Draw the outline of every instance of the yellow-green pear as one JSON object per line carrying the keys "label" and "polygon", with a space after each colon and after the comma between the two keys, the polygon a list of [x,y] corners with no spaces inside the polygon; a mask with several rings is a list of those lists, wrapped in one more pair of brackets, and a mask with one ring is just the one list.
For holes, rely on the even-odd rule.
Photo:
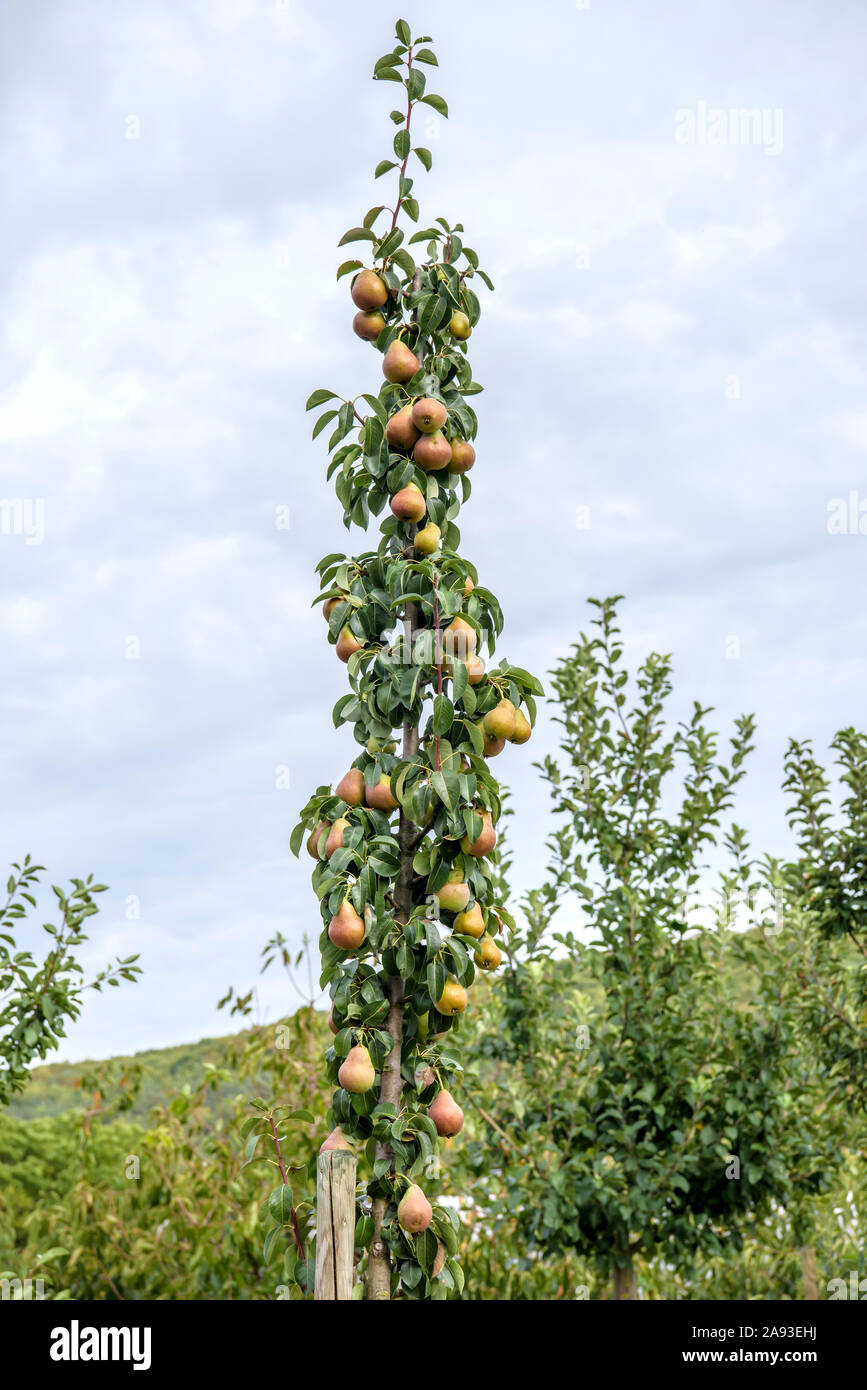
{"label": "yellow-green pear", "polygon": [[341,817],[332,824],[325,846],[325,857],[328,858],[343,846],[343,833],[349,823],[347,819]]}
{"label": "yellow-green pear", "polygon": [[464,1118],[462,1109],[453,1099],[448,1090],[441,1090],[428,1109],[428,1116],[433,1121],[439,1136],[450,1138],[459,1133],[463,1126]]}
{"label": "yellow-green pear", "polygon": [[516,721],[516,707],[510,699],[505,698],[500,700],[493,710],[485,715],[484,723],[485,733],[490,737],[509,740],[514,733]]}
{"label": "yellow-green pear", "polygon": [[463,311],[456,310],[452,314],[449,325],[449,329],[452,335],[458,339],[464,341],[471,336],[472,330],[469,318]]}
{"label": "yellow-green pear", "polygon": [[439,526],[430,522],[417,532],[413,540],[414,547],[421,553],[427,555],[433,554],[439,548],[441,541],[441,532]]}
{"label": "yellow-green pear", "polygon": [[364,940],[365,932],[364,922],[347,898],[332,918],[328,930],[328,935],[333,945],[343,950],[356,950]]}
{"label": "yellow-green pear", "polygon": [[476,857],[482,857],[490,853],[496,844],[497,836],[492,821],[492,816],[489,810],[481,813],[483,825],[479,835],[472,843],[465,834],[460,842],[463,853]]}
{"label": "yellow-green pear", "polygon": [[441,909],[448,912],[461,912],[467,907],[470,897],[470,886],[464,882],[448,882],[437,890],[435,894]]}
{"label": "yellow-green pear", "polygon": [[376,787],[365,786],[365,798],[368,806],[385,812],[393,812],[397,807],[397,802],[391,791],[390,780],[386,774],[381,774]]}
{"label": "yellow-green pear", "polygon": [[351,286],[351,296],[353,301],[358,309],[367,312],[381,307],[387,301],[388,291],[385,283],[377,273],[369,269],[363,269],[354,279]]}
{"label": "yellow-green pear", "polygon": [[342,1129],[338,1126],[330,1133],[320,1147],[320,1154],[330,1151],[347,1151],[352,1152],[351,1146],[347,1141],[343,1134]]}
{"label": "yellow-green pear", "polygon": [[412,1234],[420,1233],[426,1230],[432,1220],[433,1212],[431,1205],[420,1187],[413,1183],[408,1189],[398,1206],[397,1213],[399,1223],[404,1230]]}
{"label": "yellow-green pear", "polygon": [[475,652],[478,640],[478,636],[474,628],[462,617],[458,616],[443,630],[443,648],[451,656],[456,656],[465,661],[467,653]]}
{"label": "yellow-green pear", "polygon": [[394,384],[402,384],[408,382],[418,371],[421,365],[418,358],[400,339],[395,339],[389,345],[383,359],[383,371],[387,380]]}
{"label": "yellow-green pear", "polygon": [[479,968],[485,970],[495,969],[501,964],[502,954],[495,942],[490,937],[486,936],[480,940],[474,955],[474,960]]}
{"label": "yellow-green pear", "polygon": [[320,858],[319,849],[319,843],[324,832],[330,829],[329,823],[325,821],[320,821],[313,829],[307,841],[307,850],[311,857],[317,860]]}
{"label": "yellow-green pear", "polygon": [[415,401],[412,410],[412,419],[417,429],[423,434],[431,435],[441,430],[447,419],[447,408],[442,402],[430,397],[423,397]]}
{"label": "yellow-green pear", "polygon": [[376,1079],[376,1073],[367,1048],[362,1045],[355,1045],[349,1052],[338,1071],[338,1080],[343,1089],[353,1094],[361,1094],[371,1089]]}
{"label": "yellow-green pear", "polygon": [[364,779],[360,768],[352,767],[338,783],[335,789],[335,794],[343,800],[347,805],[355,807],[361,804],[364,798]]}
{"label": "yellow-green pear", "polygon": [[453,1016],[463,1011],[467,1005],[467,993],[463,986],[455,979],[448,979],[445,984],[441,995],[436,1006],[440,1013],[447,1016]]}
{"label": "yellow-green pear", "polygon": [[515,729],[511,739],[512,744],[525,744],[529,739],[532,732],[532,727],[526,717],[520,709],[516,713]]}
{"label": "yellow-green pear", "polygon": [[401,489],[392,497],[390,505],[393,513],[399,520],[419,522],[426,512],[426,499],[417,484],[411,483]]}
{"label": "yellow-green pear", "polygon": [[476,901],[472,906],[461,912],[456,916],[452,925],[455,932],[477,938],[481,938],[485,930],[485,922],[481,907]]}
{"label": "yellow-green pear", "polygon": [[361,647],[361,643],[347,625],[341,629],[336,645],[336,651],[340,661],[347,662]]}

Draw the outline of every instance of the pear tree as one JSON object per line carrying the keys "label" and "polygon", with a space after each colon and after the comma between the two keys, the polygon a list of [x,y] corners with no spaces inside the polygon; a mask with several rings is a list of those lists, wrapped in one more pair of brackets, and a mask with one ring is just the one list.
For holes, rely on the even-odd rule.
{"label": "pear tree", "polygon": [[331,478],[347,529],[379,527],[377,544],[355,556],[330,552],[317,566],[327,639],[346,668],[350,690],[334,704],[333,723],[351,728],[358,754],[337,784],[320,786],[304,808],[290,844],[297,855],[305,839],[321,916],[322,986],[330,991],[333,1041],[324,1058],[333,1089],[327,1147],[352,1146],[365,1166],[355,1237],[367,1299],[442,1299],[462,1293],[458,1219],[453,1207],[433,1202],[439,1142],[461,1132],[460,1060],[452,1037],[478,970],[495,969],[502,956],[495,937],[507,918],[489,867],[502,800],[488,760],[530,737],[540,685],[526,670],[492,658],[503,623],[499,602],[460,550],[460,509],[469,500],[478,424],[468,343],[480,320],[479,284],[494,289],[459,224],[441,218],[421,227],[414,175],[431,168],[431,152],[415,136],[420,114],[449,115],[445,100],[426,85],[437,60],[429,37],[414,38],[401,19],[394,47],[374,64],[374,80],[398,87],[391,148],[373,172],[391,190],[339,242],[355,249],[336,274],[348,287],[354,335],[373,349],[379,386],[349,398],[330,388],[313,391],[306,408],[317,413],[312,436],[326,435]]}

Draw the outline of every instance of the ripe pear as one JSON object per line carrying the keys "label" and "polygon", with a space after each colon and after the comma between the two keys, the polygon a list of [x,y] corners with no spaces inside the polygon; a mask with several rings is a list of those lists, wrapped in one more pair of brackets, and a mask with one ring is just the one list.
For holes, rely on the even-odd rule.
{"label": "ripe pear", "polygon": [[399,1223],[404,1230],[413,1234],[420,1233],[426,1230],[432,1220],[433,1212],[431,1205],[419,1185],[413,1184],[408,1189],[398,1206],[397,1213]]}
{"label": "ripe pear", "polygon": [[478,640],[477,632],[468,622],[458,615],[443,631],[443,649],[451,655],[456,655],[465,661],[467,653],[475,652]]}
{"label": "ripe pear", "polygon": [[451,446],[445,436],[440,432],[429,434],[423,434],[417,441],[413,449],[413,459],[420,467],[429,472],[442,470],[448,466],[451,459]]}
{"label": "ripe pear", "polygon": [[348,951],[355,950],[361,945],[365,935],[365,927],[363,921],[347,898],[332,918],[328,928],[328,936],[332,943],[340,949]]}
{"label": "ripe pear", "polygon": [[467,993],[463,986],[455,979],[450,979],[445,982],[442,994],[436,1006],[440,1013],[447,1016],[453,1016],[463,1011],[467,1004]]}
{"label": "ripe pear", "polygon": [[484,724],[485,733],[491,737],[499,739],[510,739],[514,733],[516,721],[516,707],[510,699],[501,699],[494,709],[485,715]]}
{"label": "ripe pear", "polygon": [[391,791],[390,780],[386,774],[381,774],[378,783],[373,789],[365,784],[365,798],[368,806],[385,812],[393,812],[397,807],[397,802]]}
{"label": "ripe pear", "polygon": [[450,471],[459,474],[465,473],[472,468],[476,457],[474,447],[464,439],[456,438],[451,442]]}
{"label": "ripe pear", "polygon": [[360,1094],[370,1090],[375,1081],[376,1073],[367,1048],[362,1045],[355,1045],[349,1052],[338,1071],[338,1080],[343,1089],[353,1094]]}
{"label": "ripe pear", "polygon": [[330,617],[332,611],[338,604],[344,601],[342,596],[330,598],[323,603],[323,614],[327,622]]}
{"label": "ripe pear", "polygon": [[491,938],[487,936],[480,941],[477,949],[474,953],[474,960],[479,968],[485,970],[495,969],[501,964],[502,954],[499,948]]}
{"label": "ripe pear", "polygon": [[308,838],[306,847],[308,852],[312,858],[319,860],[320,857],[318,848],[320,839],[324,831],[329,829],[329,823],[325,821],[319,821]]}
{"label": "ripe pear", "polygon": [[386,321],[382,314],[377,311],[364,312],[360,311],[354,315],[352,324],[354,333],[364,341],[374,342],[386,326]]}
{"label": "ripe pear", "polygon": [[334,1005],[332,1002],[329,1012],[328,1022],[329,1028],[332,1034],[336,1035],[339,1030],[339,1028],[334,1018]]}
{"label": "ripe pear", "polygon": [[468,683],[472,686],[478,685],[484,677],[485,673],[485,664],[483,660],[474,653],[467,653],[466,665],[468,674]]}
{"label": "ripe pear", "polygon": [[463,598],[467,599],[473,591],[475,587],[474,581],[472,580],[471,576],[467,575],[465,581],[463,591]]}
{"label": "ripe pear", "polygon": [[385,432],[387,442],[392,447],[409,451],[419,438],[419,431],[413,422],[412,415],[412,406],[407,404],[388,419]]}
{"label": "ripe pear", "polygon": [[383,361],[383,371],[387,380],[394,384],[400,384],[408,382],[419,370],[420,364],[418,357],[399,339],[394,339],[386,351]]}
{"label": "ripe pear", "polygon": [[447,420],[447,407],[441,402],[431,397],[422,397],[415,401],[412,410],[412,420],[419,431],[427,435],[431,435],[440,431]]}
{"label": "ripe pear", "polygon": [[419,522],[426,512],[426,500],[417,484],[411,483],[401,489],[392,497],[390,506],[393,513],[400,520]]}
{"label": "ripe pear", "polygon": [[515,729],[510,741],[514,744],[525,744],[529,739],[532,732],[532,727],[523,712],[519,710],[516,712]]}
{"label": "ripe pear", "polygon": [[355,807],[361,804],[364,798],[364,782],[363,775],[360,769],[353,766],[338,783],[335,789],[335,795],[341,798],[347,805]]}
{"label": "ripe pear", "polygon": [[361,642],[346,624],[341,630],[336,645],[336,651],[340,661],[347,662],[361,647]]}
{"label": "ripe pear", "polygon": [[493,826],[491,813],[487,811],[481,813],[483,825],[482,829],[476,840],[471,842],[466,834],[461,841],[461,848],[463,853],[476,857],[482,857],[490,853],[496,844],[497,838],[496,832]]}
{"label": "ripe pear", "polygon": [[436,1074],[432,1068],[426,1065],[422,1067],[417,1071],[415,1079],[417,1090],[423,1091],[434,1084],[436,1080]]}
{"label": "ripe pear", "polygon": [[351,297],[357,308],[366,312],[376,309],[385,304],[388,296],[388,291],[385,283],[377,273],[368,269],[364,269],[354,278],[351,288]]}
{"label": "ripe pear", "polygon": [[350,822],[345,818],[340,818],[332,824],[325,846],[325,857],[329,858],[339,849],[343,847],[343,837],[344,831]]}
{"label": "ripe pear", "polygon": [[435,895],[442,910],[456,913],[463,912],[470,900],[470,886],[464,882],[448,882],[437,890]]}
{"label": "ripe pear", "polygon": [[319,1154],[331,1151],[347,1151],[352,1152],[351,1146],[346,1140],[341,1128],[338,1126],[330,1133],[320,1147]]}
{"label": "ripe pear", "polygon": [[497,755],[502,752],[505,745],[505,739],[492,736],[485,736],[483,743],[483,756],[489,758]]}
{"label": "ripe pear", "polygon": [[428,1109],[429,1118],[434,1122],[439,1137],[454,1137],[462,1129],[464,1121],[463,1111],[457,1104],[447,1090],[441,1090]]}
{"label": "ripe pear", "polygon": [[452,925],[455,932],[473,937],[477,939],[483,936],[485,929],[485,922],[481,907],[477,902],[456,916]]}
{"label": "ripe pear", "polygon": [[441,542],[441,529],[435,524],[431,522],[417,532],[413,541],[415,548],[421,553],[427,555],[433,554],[439,547]]}
{"label": "ripe pear", "polygon": [[374,755],[379,752],[394,753],[397,747],[396,743],[392,740],[384,741],[372,735],[368,740],[366,746],[368,753]]}
{"label": "ripe pear", "polygon": [[451,317],[449,325],[449,329],[452,335],[456,338],[463,341],[471,337],[472,329],[469,318],[463,311],[456,310]]}
{"label": "ripe pear", "polygon": [[436,1279],[441,1273],[445,1263],[446,1255],[446,1248],[442,1242],[438,1240],[437,1247],[437,1251],[431,1271],[431,1280]]}

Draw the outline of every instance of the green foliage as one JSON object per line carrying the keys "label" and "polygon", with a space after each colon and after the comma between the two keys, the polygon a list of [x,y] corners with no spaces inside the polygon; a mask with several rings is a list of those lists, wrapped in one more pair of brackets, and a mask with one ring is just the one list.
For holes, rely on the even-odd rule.
{"label": "green foliage", "polygon": [[65,1024],[78,1018],[85,989],[100,991],[104,985],[118,987],[122,979],[133,981],[140,972],[136,955],[120,959],[85,983],[76,950],[87,941],[86,920],[99,910],[93,896],[106,890],[104,885],[94,883],[92,874],[86,880],[72,879],[72,891],[52,887],[58,901],[59,925],[44,922],[42,930],[51,938],[51,946],[39,961],[30,947],[18,950],[17,930],[26,925],[27,911],[37,908],[34,893],[43,867],[32,863],[28,854],[21,865],[14,863],[7,884],[7,898],[0,910],[0,1105],[8,1104],[11,1097],[25,1088],[33,1060],[47,1056],[66,1035]]}

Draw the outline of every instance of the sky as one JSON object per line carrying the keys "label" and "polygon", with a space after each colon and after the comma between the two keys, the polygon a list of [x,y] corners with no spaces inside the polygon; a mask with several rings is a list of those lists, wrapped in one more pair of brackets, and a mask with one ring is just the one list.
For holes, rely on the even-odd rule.
{"label": "sky", "polygon": [[[303,402],[321,385],[348,396],[379,389],[378,357],[352,334],[348,281],[335,282],[339,239],[385,191],[372,169],[390,150],[395,86],[369,81],[374,60],[393,45],[393,5],[247,0],[98,3],[31,0],[0,11],[0,149],[7,199],[0,264],[0,847],[7,862],[30,853],[47,868],[45,885],[92,872],[107,885],[84,958],[89,968],[140,951],[142,981],[89,999],[59,1058],[102,1057],[229,1031],[218,997],[257,984],[259,1018],[277,1018],[300,1001],[281,976],[258,977],[260,950],[277,930],[296,943],[320,931],[308,860],[290,857],[288,834],[312,790],[343,775],[356,746],[330,713],[347,684],[313,602],[320,556],[368,548],[363,532],[346,533]],[[403,4],[413,32],[432,33],[441,65],[428,82],[449,101],[450,119],[423,117],[434,170],[416,178],[422,221],[459,219],[495,284],[471,343],[480,425],[462,548],[505,609],[499,653],[543,677],[589,623],[588,597],[620,594],[627,659],[670,651],[675,668],[674,720],[707,703],[725,740],[738,713],[755,712],[758,744],[735,811],[759,852],[785,853],[789,841],[780,786],[787,738],[811,738],[822,753],[838,727],[864,723],[867,398],[865,394],[867,98],[863,81],[867,10],[846,0],[727,3],[539,0],[534,4]],[[512,790],[515,895],[543,881],[550,816],[534,761],[557,746],[553,709],[543,707],[532,743],[505,751],[495,768]],[[44,892],[28,945],[52,908]]]}

